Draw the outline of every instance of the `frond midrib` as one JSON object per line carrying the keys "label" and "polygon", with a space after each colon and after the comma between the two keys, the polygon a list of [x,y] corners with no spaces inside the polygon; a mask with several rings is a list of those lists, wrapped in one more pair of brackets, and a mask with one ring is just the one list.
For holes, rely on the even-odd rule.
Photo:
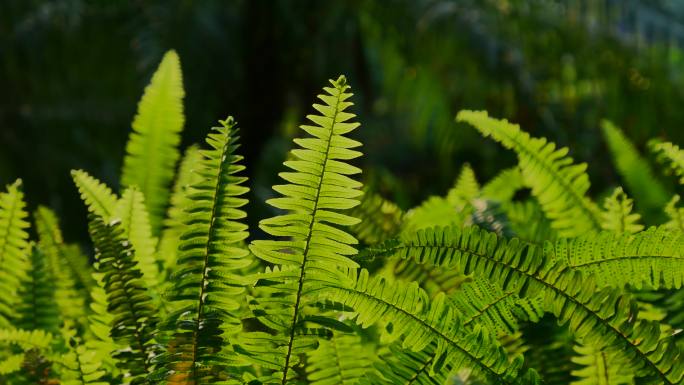
{"label": "frond midrib", "polygon": [[620,331],[593,311],[577,300],[572,296],[557,288],[551,284],[536,276],[525,272],[517,268],[496,260],[485,255],[468,250],[452,246],[428,246],[412,245],[410,246],[400,245],[394,248],[397,250],[407,248],[441,248],[455,250],[475,255],[493,262],[499,265],[514,271],[536,281],[546,287],[559,294],[580,307],[586,310],[586,312],[596,319],[610,331],[617,335],[621,339],[626,341],[631,350],[635,351],[640,358],[645,363],[661,378],[669,385],[676,385],[667,378],[666,374],[661,371],[637,346],[633,344],[631,340]]}
{"label": "frond midrib", "polygon": [[497,305],[499,303],[516,294],[513,291],[502,293],[501,297],[498,297],[491,301],[483,308],[478,310],[475,314],[470,317],[463,322],[464,326],[466,326],[473,322],[478,318],[484,314],[490,309]]}
{"label": "frond midrib", "polygon": [[295,334],[295,327],[297,322],[302,290],[304,281],[305,269],[311,238],[313,234],[313,227],[316,222],[316,216],[321,192],[323,184],[323,179],[330,153],[332,137],[334,133],[334,129],[339,108],[340,99],[343,91],[339,90],[337,97],[329,134],[326,145],[325,156],[321,170],[320,180],[316,189],[316,193],[313,208],[305,242],[305,247],[302,254],[303,258],[299,275],[297,292],[295,301],[294,314],[289,334],[288,349],[286,356],[281,385],[285,385],[287,381],[287,375],[289,368],[289,362],[291,357]]}
{"label": "frond midrib", "polygon": [[580,268],[588,266],[612,263],[619,263],[620,261],[633,260],[646,260],[650,259],[659,260],[679,260],[684,261],[684,257],[680,256],[668,255],[648,255],[644,256],[631,255],[627,256],[624,256],[593,260],[581,263],[572,263],[568,261],[568,266],[572,268]]}

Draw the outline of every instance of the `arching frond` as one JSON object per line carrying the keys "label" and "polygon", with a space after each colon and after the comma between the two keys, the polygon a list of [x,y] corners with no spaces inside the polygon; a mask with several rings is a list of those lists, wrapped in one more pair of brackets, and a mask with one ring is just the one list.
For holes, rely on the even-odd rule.
{"label": "arching frond", "polygon": [[105,223],[100,217],[92,215],[89,224],[91,237],[97,250],[96,261],[97,271],[103,274],[104,289],[107,295],[108,311],[113,317],[110,331],[112,338],[124,348],[117,350],[115,355],[120,366],[129,373],[132,385],[147,383],[146,378],[154,369],[152,362],[158,351],[154,338],[156,323],[156,310],[141,278],[142,274],[137,267],[130,245],[123,237],[123,230],[118,222]]}
{"label": "arching frond", "polygon": [[651,383],[668,384],[679,384],[684,378],[684,361],[676,345],[666,338],[661,338],[658,323],[637,319],[634,304],[614,289],[598,290],[598,285],[592,277],[569,268],[557,257],[545,256],[539,247],[521,242],[515,238],[509,241],[475,227],[462,229],[452,227],[430,229],[404,236],[401,241],[388,244],[387,254],[403,258],[410,258],[418,262],[461,269],[466,274],[474,273],[498,283],[503,290],[512,290],[522,296],[544,295],[544,309],[553,312],[562,323],[567,323],[578,339],[603,349],[621,354],[639,376],[644,377]]}
{"label": "arching frond", "polygon": [[601,225],[604,230],[611,231],[619,234],[626,233],[633,234],[643,230],[644,226],[640,224],[641,216],[637,213],[632,213],[633,204],[633,200],[628,197],[624,192],[621,187],[617,187],[610,196],[605,199],[604,204],[604,210],[601,214],[603,220]]}
{"label": "arching frond", "polygon": [[307,378],[310,385],[330,385],[334,384],[345,385],[355,385],[365,374],[372,362],[373,352],[369,351],[369,347],[362,344],[360,336],[349,334],[333,333],[333,335],[329,340],[321,341],[317,350],[307,352]]}
{"label": "arching frond", "polygon": [[664,142],[657,140],[653,140],[649,142],[649,146],[652,152],[656,154],[658,160],[667,166],[669,172],[680,178],[679,183],[684,185],[684,149],[680,149],[679,146],[669,142]]}
{"label": "arching frond", "polygon": [[8,327],[15,312],[14,307],[18,301],[17,292],[21,285],[21,280],[25,277],[28,266],[28,236],[27,229],[29,225],[26,219],[28,215],[26,211],[26,204],[23,199],[24,194],[21,189],[22,181],[18,180],[7,186],[6,191],[0,193],[0,294],[0,327]]}
{"label": "arching frond", "polygon": [[170,347],[164,358],[166,369],[166,381],[170,384],[207,384],[216,382],[224,373],[228,353],[228,342],[223,334],[231,335],[240,332],[242,328],[237,312],[244,291],[243,282],[237,274],[239,270],[249,264],[248,251],[239,245],[248,236],[246,224],[239,222],[247,216],[241,208],[248,202],[242,197],[249,189],[243,185],[247,178],[238,174],[245,168],[240,163],[242,156],[236,154],[238,140],[236,122],[230,117],[208,136],[209,151],[201,151],[203,159],[198,162],[196,172],[199,179],[187,189],[187,198],[189,203],[184,218],[184,231],[180,239],[177,271],[171,278],[173,285],[168,297],[173,310],[168,316],[164,323],[170,335]]}
{"label": "arching frond", "polygon": [[309,115],[306,117],[316,125],[301,125],[301,128],[312,136],[293,140],[301,147],[290,152],[297,159],[283,163],[295,172],[285,172],[278,174],[290,184],[274,186],[274,190],[280,193],[282,197],[271,199],[267,203],[287,213],[260,222],[260,229],[273,236],[286,238],[286,240],[258,240],[251,243],[250,248],[254,255],[268,263],[283,267],[275,273],[268,273],[257,282],[271,293],[268,306],[259,310],[278,320],[270,325],[276,327],[276,334],[272,339],[274,355],[259,357],[270,361],[275,370],[275,377],[283,384],[295,379],[296,373],[290,369],[299,362],[299,355],[315,345],[315,337],[300,338],[300,334],[318,334],[319,327],[305,326],[316,323],[324,327],[332,322],[302,316],[303,308],[311,301],[307,293],[314,288],[310,282],[310,274],[336,273],[338,268],[359,266],[348,257],[355,254],[356,238],[337,227],[358,224],[358,220],[341,212],[359,205],[357,198],[361,195],[361,184],[348,176],[358,174],[361,170],[346,163],[362,154],[352,149],[362,144],[344,136],[360,125],[349,121],[356,115],[345,111],[353,104],[347,100],[352,96],[344,76],[340,76],[336,81],[330,81],[333,86],[324,88],[325,93],[317,97],[325,104],[313,104],[320,115]]}
{"label": "arching frond", "polygon": [[145,204],[145,199],[142,192],[136,186],[128,188],[124,191],[115,208],[113,216],[121,220],[121,224],[124,231],[124,238],[130,242],[135,255],[138,267],[143,274],[148,287],[153,288],[159,284],[159,269],[157,263],[155,250],[157,241],[152,235],[148,213]]}
{"label": "arching frond", "polygon": [[398,234],[402,221],[403,213],[401,209],[393,203],[366,189],[360,203],[350,211],[350,216],[360,219],[360,222],[350,227],[350,231],[361,241],[369,245],[379,243],[395,236]]}
{"label": "arching frond", "polygon": [[89,211],[103,218],[109,218],[114,214],[117,202],[117,197],[108,186],[91,176],[86,172],[82,170],[71,170],[72,178],[78,189],[81,197],[85,203]]}
{"label": "arching frond", "polygon": [[27,273],[27,278],[22,282],[22,286],[19,293],[21,300],[16,310],[18,318],[14,325],[18,328],[26,330],[43,330],[54,334],[59,331],[61,321],[58,308],[56,303],[55,278],[50,272],[48,267],[47,259],[44,253],[33,244],[30,248],[30,267]]}
{"label": "arching frond", "polygon": [[627,190],[630,194],[636,198],[637,208],[641,208],[646,213],[656,214],[665,204],[668,198],[665,188],[655,176],[649,164],[639,153],[632,142],[624,135],[622,131],[611,122],[604,119],[601,123],[601,128],[618,171],[620,175],[626,184]]}
{"label": "arching frond", "polygon": [[634,235],[624,234],[616,234],[608,232],[589,235],[574,239],[559,239],[554,246],[556,256],[566,261],[571,268],[594,276],[597,283],[602,286],[615,286],[619,287],[629,284],[640,288],[645,284],[653,288],[680,288],[684,282],[684,233],[653,227],[647,230]]}
{"label": "arching frond", "polygon": [[121,179],[122,187],[138,186],[145,197],[145,202],[149,212],[153,235],[158,235],[168,202],[169,189],[175,170],[175,166],[180,154],[177,148],[180,142],[180,134],[184,125],[183,100],[184,94],[180,62],[176,51],[168,51],[157,68],[138,105],[138,111],[132,123],[132,129],[126,149]]}
{"label": "arching frond", "polygon": [[430,368],[431,372],[439,372],[449,363],[454,369],[469,368],[480,378],[499,384],[509,384],[520,383],[519,371],[522,365],[522,356],[510,362],[503,349],[497,342],[493,335],[479,325],[475,325],[471,331],[467,330],[443,294],[430,301],[426,293],[414,282],[409,284],[399,281],[391,282],[382,277],[370,278],[367,270],[361,270],[358,274],[352,270],[348,276],[350,283],[340,277],[336,286],[331,284],[321,289],[322,295],[332,300],[354,308],[356,322],[363,327],[368,327],[380,321],[391,323],[394,336],[403,336],[403,347],[415,351],[421,351],[434,341],[437,345],[436,357]]}
{"label": "arching frond", "polygon": [[600,229],[600,220],[597,207],[586,195],[590,185],[585,163],[573,164],[572,158],[568,157],[568,148],[557,149],[555,144],[543,138],[532,138],[517,125],[507,121],[490,118],[486,112],[462,110],[457,114],[457,121],[469,123],[473,126],[485,137],[490,136],[505,147],[513,150],[517,153],[522,174],[527,185],[531,187],[532,193],[539,201],[545,213],[561,236],[571,237],[581,235],[590,231]]}

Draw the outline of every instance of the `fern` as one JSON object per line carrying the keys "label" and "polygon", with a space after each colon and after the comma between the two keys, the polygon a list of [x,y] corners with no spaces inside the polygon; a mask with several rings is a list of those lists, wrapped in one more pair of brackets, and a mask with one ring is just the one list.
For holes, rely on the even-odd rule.
{"label": "fern", "polygon": [[111,189],[104,184],[93,177],[83,170],[72,170],[71,173],[73,180],[77,187],[81,197],[88,207],[88,211],[103,218],[111,218],[115,212],[118,199]]}
{"label": "fern", "polygon": [[614,190],[612,195],[606,198],[604,202],[604,210],[602,213],[602,229],[618,233],[638,233],[645,227],[639,223],[642,216],[636,213],[632,213],[633,201],[623,192],[622,188],[619,187]]}
{"label": "fern", "polygon": [[120,366],[128,372],[132,384],[148,383],[145,378],[153,371],[154,366],[151,360],[157,353],[158,348],[154,339],[156,320],[156,311],[141,279],[142,275],[137,268],[129,243],[123,237],[123,230],[118,222],[105,223],[99,216],[91,216],[90,225],[91,237],[98,252],[96,256],[98,271],[103,273],[104,290],[107,294],[108,310],[113,316],[111,327],[111,337],[125,348],[118,350],[115,354]]}
{"label": "fern", "polygon": [[402,218],[404,214],[401,209],[391,202],[384,199],[378,195],[366,189],[360,204],[351,210],[350,216],[361,219],[360,222],[350,227],[350,231],[361,241],[370,245],[379,243],[397,235],[401,228]]}
{"label": "fern", "polygon": [[17,302],[17,292],[21,282],[24,278],[28,267],[27,251],[28,247],[28,234],[26,230],[29,226],[26,219],[28,215],[25,208],[26,207],[21,189],[22,181],[18,180],[8,186],[5,192],[0,193],[0,292],[4,294],[0,296],[0,327],[8,327],[13,317],[15,306]]}
{"label": "fern", "polygon": [[684,150],[681,149],[676,145],[669,142],[664,142],[657,140],[652,140],[649,144],[650,149],[655,153],[659,161],[667,166],[669,172],[679,177],[679,183],[684,185]]}
{"label": "fern", "polygon": [[658,214],[656,211],[660,209],[667,201],[667,194],[665,188],[655,177],[647,161],[643,159],[634,146],[618,127],[609,121],[603,119],[601,126],[603,133],[619,173],[625,182],[630,193],[636,198],[638,207],[642,207],[648,214]]}
{"label": "fern", "polygon": [[675,195],[667,204],[664,209],[665,213],[668,215],[669,219],[664,225],[667,228],[675,230],[684,231],[684,208],[679,207],[677,206],[680,200],[681,199],[679,195]]}
{"label": "fern", "polygon": [[538,246],[522,243],[516,239],[508,241],[493,234],[474,228],[460,229],[452,227],[430,229],[405,237],[402,241],[388,244],[387,254],[403,258],[411,258],[418,262],[459,268],[465,272],[479,274],[498,283],[503,290],[513,290],[523,296],[544,295],[544,309],[553,312],[562,323],[567,323],[579,339],[614,352],[619,352],[635,371],[652,383],[679,384],[684,377],[684,362],[675,358],[681,356],[675,345],[661,338],[658,325],[648,321],[637,321],[634,307],[627,298],[614,289],[595,290],[597,283],[590,277],[571,270],[556,258],[545,258]]}
{"label": "fern", "polygon": [[44,253],[34,245],[30,247],[30,267],[28,270],[27,279],[24,281],[19,294],[21,298],[17,311],[19,317],[15,324],[16,327],[26,330],[43,330],[54,334],[59,331],[60,323],[59,310],[56,304],[55,279],[50,273],[47,264],[47,259]]}
{"label": "fern", "polygon": [[100,354],[95,350],[90,350],[85,346],[73,342],[73,345],[67,354],[61,356],[54,361],[61,365],[60,376],[60,385],[109,385],[109,382],[103,380],[105,373],[101,366],[101,361],[106,358]]}
{"label": "fern", "polygon": [[357,384],[366,373],[372,361],[373,354],[367,348],[362,345],[360,336],[338,333],[334,333],[330,340],[322,341],[317,349],[307,353],[307,379],[311,385],[324,385],[328,384],[351,385]]}
{"label": "fern", "polygon": [[512,167],[502,171],[482,187],[482,195],[488,199],[504,203],[511,201],[517,191],[525,187],[523,180],[523,175],[518,167]]}
{"label": "fern", "polygon": [[[314,104],[314,108],[322,115],[307,115],[315,125],[304,125],[300,127],[312,136],[294,140],[301,147],[290,152],[299,160],[288,161],[284,164],[295,172],[284,172],[279,175],[291,184],[274,186],[274,190],[284,196],[267,201],[273,206],[288,213],[260,221],[260,228],[268,234],[278,237],[292,237],[288,240],[258,240],[251,243],[250,248],[254,255],[268,263],[281,266],[282,270],[264,274],[258,281],[261,285],[271,281],[278,280],[271,288],[272,293],[269,299],[273,305],[261,310],[279,321],[270,323],[277,333],[270,341],[274,346],[271,354],[259,358],[268,361],[275,370],[274,378],[283,385],[295,377],[291,368],[299,362],[299,355],[304,352],[308,343],[314,336],[301,336],[312,332],[306,327],[307,319],[304,315],[304,308],[312,301],[308,293],[317,287],[311,285],[312,276],[320,277],[335,273],[339,267],[358,267],[348,256],[356,254],[356,249],[349,245],[356,244],[357,240],[346,232],[334,226],[349,226],[358,223],[357,219],[338,212],[358,205],[361,184],[347,176],[359,173],[359,169],[344,162],[362,155],[351,148],[357,147],[361,144],[344,136],[360,125],[348,122],[356,115],[344,111],[352,105],[348,100],[352,95],[344,77],[340,76],[337,80],[331,81],[332,87],[324,87],[325,93],[317,97],[325,104]],[[326,322],[321,319],[309,318],[313,322],[325,327]]]}
{"label": "fern", "polygon": [[456,119],[461,122],[466,122],[472,125],[484,136],[490,136],[507,148],[512,149],[518,154],[519,165],[525,181],[532,189],[532,193],[539,201],[545,213],[561,236],[569,237],[581,235],[590,231],[600,229],[600,220],[597,206],[585,196],[590,186],[585,164],[573,164],[573,159],[567,156],[568,148],[556,149],[555,144],[549,142],[544,138],[532,138],[520,129],[518,125],[512,124],[505,120],[497,120],[489,117],[486,112],[464,111],[459,112]]}
{"label": "fern", "polygon": [[241,196],[249,190],[241,184],[247,180],[238,174],[245,168],[239,164],[242,157],[234,153],[238,146],[236,122],[230,117],[206,139],[212,149],[202,152],[203,158],[197,165],[198,182],[187,188],[188,207],[184,218],[185,230],[180,239],[177,272],[171,279],[175,283],[168,298],[174,310],[164,322],[169,325],[173,350],[168,352],[165,361],[168,384],[199,384],[212,383],[222,376],[229,352],[222,348],[226,342],[221,334],[231,335],[241,331],[241,323],[236,313],[243,290],[243,283],[237,275],[238,270],[249,264],[248,252],[239,245],[247,236],[247,226],[239,222],[247,215],[239,208],[248,202]]}
{"label": "fern", "polygon": [[175,51],[169,51],[164,56],[139,102],[137,114],[133,121],[131,134],[126,149],[121,179],[122,185],[126,187],[138,186],[143,194],[150,216],[150,221],[153,235],[158,235],[169,197],[169,186],[173,178],[175,165],[180,155],[177,147],[180,142],[180,134],[184,124],[183,103],[184,92],[179,58]]}
{"label": "fern", "polygon": [[629,385],[634,384],[634,379],[632,373],[624,371],[623,361],[617,355],[607,353],[589,346],[576,345],[574,350],[579,354],[571,360],[575,363],[582,366],[583,368],[572,371],[572,375],[580,378],[572,383],[572,385]]}

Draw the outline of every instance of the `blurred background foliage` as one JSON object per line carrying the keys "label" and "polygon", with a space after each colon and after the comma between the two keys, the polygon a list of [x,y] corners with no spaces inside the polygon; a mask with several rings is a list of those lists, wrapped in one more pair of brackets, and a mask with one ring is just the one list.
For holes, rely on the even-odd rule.
{"label": "blurred background foliage", "polygon": [[526,131],[570,147],[573,158],[588,162],[593,192],[598,195],[620,182],[598,125],[602,118],[611,119],[643,152],[646,141],[653,136],[684,144],[684,58],[684,7],[678,1],[596,0],[351,0],[347,1],[287,0],[162,0],[116,2],[92,0],[3,0],[0,6],[0,185],[22,176],[30,203],[50,205],[62,215],[68,239],[85,239],[85,213],[68,171],[80,167],[116,187],[124,149],[138,98],[165,50],[175,48],[181,57],[186,91],[184,145],[199,142],[217,120],[233,114],[242,126],[243,149],[252,186],[250,214],[252,223],[266,216],[263,200],[269,197],[286,152],[315,95],[327,79],[346,73],[356,95],[356,112],[364,127],[357,134],[364,143],[364,177],[376,190],[407,209],[433,194],[442,194],[452,185],[462,164],[471,163],[481,181],[514,164],[514,156],[452,119],[460,108],[487,109],[491,115],[519,122]]}

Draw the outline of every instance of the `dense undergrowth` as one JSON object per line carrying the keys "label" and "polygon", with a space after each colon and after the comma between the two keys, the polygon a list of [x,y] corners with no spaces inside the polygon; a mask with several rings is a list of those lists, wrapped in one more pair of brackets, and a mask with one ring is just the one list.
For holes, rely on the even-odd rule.
{"label": "dense undergrowth", "polygon": [[[245,223],[248,185],[239,146],[238,123],[230,116],[208,132],[205,145],[178,149],[184,124],[182,79],[178,55],[167,53],[141,99],[123,164],[121,191],[115,192],[84,170],[73,170],[72,177],[89,213],[89,231],[96,253],[92,262],[79,246],[64,241],[56,214],[45,206],[28,214],[20,180],[10,184],[0,196],[0,381],[9,384],[354,384],[684,384],[683,326],[684,212],[677,196],[658,180],[648,163],[616,126],[604,121],[603,132],[626,186],[609,192],[598,202],[591,197],[587,167],[544,138],[533,138],[514,124],[489,117],[486,112],[460,111],[456,118],[515,153],[519,162],[483,184],[466,164],[451,189],[406,212],[364,186],[354,160],[362,156],[349,83],[342,75],[323,89],[279,174],[283,184],[273,186],[273,217],[260,220],[261,239],[254,239]],[[654,140],[649,146],[664,170],[684,183],[684,151],[671,143]]]}

